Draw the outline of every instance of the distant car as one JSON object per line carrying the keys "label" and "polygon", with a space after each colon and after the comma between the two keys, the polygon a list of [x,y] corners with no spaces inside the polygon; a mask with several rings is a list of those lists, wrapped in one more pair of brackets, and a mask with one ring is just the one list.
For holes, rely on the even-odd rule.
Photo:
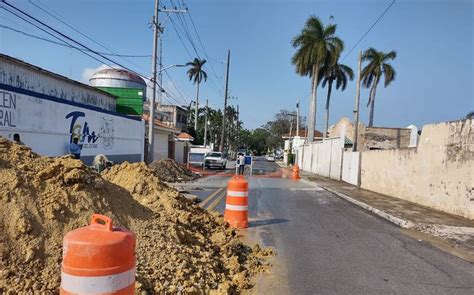
{"label": "distant car", "polygon": [[205,168],[213,168],[226,169],[227,159],[223,153],[219,152],[210,152],[205,156],[205,160],[204,162]]}
{"label": "distant car", "polygon": [[271,162],[275,161],[275,159],[273,155],[267,155],[266,157],[267,161],[273,161]]}

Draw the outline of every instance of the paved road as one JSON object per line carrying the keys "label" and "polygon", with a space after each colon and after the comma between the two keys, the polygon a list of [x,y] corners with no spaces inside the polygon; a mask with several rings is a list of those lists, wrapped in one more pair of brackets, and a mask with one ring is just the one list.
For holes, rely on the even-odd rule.
{"label": "paved road", "polygon": [[[474,294],[474,265],[435,248],[429,244],[412,238],[404,234],[402,230],[383,220],[366,212],[310,183],[282,178],[266,178],[262,176],[250,177],[249,205],[250,229],[241,232],[244,239],[261,243],[265,246],[274,247],[278,254],[274,261],[275,266],[271,274],[259,279],[255,293],[260,294]],[[207,185],[214,188],[223,187],[228,179],[216,176],[200,180],[202,186]],[[258,160],[255,167],[263,172],[277,170],[277,164]],[[223,211],[225,198],[219,201],[217,197],[213,201],[216,210]]]}

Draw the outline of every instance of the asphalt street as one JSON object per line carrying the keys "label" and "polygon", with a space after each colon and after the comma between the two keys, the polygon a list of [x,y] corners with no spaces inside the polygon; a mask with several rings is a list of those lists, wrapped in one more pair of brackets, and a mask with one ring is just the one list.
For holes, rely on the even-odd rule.
{"label": "asphalt street", "polygon": [[[239,232],[243,239],[251,243],[258,242],[264,246],[274,248],[277,254],[272,260],[274,266],[271,272],[259,278],[254,292],[258,294],[474,294],[474,265],[433,247],[429,243],[409,237],[399,228],[343,200],[312,183],[285,178],[265,177],[265,172],[272,172],[279,168],[276,164],[259,159],[255,163],[254,170],[260,171],[249,178],[249,208],[250,228]],[[229,178],[216,175],[198,180],[193,185],[201,190],[201,198],[214,194],[205,207],[212,205],[211,209],[223,212],[225,205],[225,189],[216,190],[225,186]]]}

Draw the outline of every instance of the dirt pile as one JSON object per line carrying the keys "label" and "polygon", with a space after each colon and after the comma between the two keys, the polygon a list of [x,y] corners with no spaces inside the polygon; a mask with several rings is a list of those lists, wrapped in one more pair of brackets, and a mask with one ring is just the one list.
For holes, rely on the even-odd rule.
{"label": "dirt pile", "polygon": [[149,164],[150,169],[152,170],[154,175],[162,181],[169,182],[176,182],[189,181],[197,178],[198,175],[171,159],[163,159]]}
{"label": "dirt pile", "polygon": [[252,249],[238,241],[234,232],[226,227],[220,217],[212,215],[201,209],[158,180],[146,165],[125,163],[114,167],[100,175],[90,170],[79,161],[67,157],[53,158],[40,157],[26,147],[14,144],[0,137],[0,230],[0,293],[34,291],[42,294],[57,293],[60,281],[60,267],[63,235],[69,231],[87,224],[92,213],[100,213],[112,217],[115,224],[127,227],[137,234],[137,292],[144,294],[171,293],[218,293],[239,292],[250,287],[252,274],[268,268],[262,258],[270,253],[266,250],[262,250],[257,246]]}

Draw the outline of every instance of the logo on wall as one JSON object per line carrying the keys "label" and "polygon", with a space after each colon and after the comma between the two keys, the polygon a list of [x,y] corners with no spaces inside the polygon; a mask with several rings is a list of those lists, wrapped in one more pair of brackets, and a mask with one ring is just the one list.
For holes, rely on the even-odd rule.
{"label": "logo on wall", "polygon": [[107,119],[103,117],[102,118],[102,123],[100,129],[100,135],[99,135],[102,139],[103,148],[106,149],[112,149],[114,144],[114,134],[113,123],[113,119]]}
{"label": "logo on wall", "polygon": [[71,121],[69,130],[70,138],[70,142],[72,142],[73,138],[78,138],[79,142],[82,146],[82,148],[97,148],[97,142],[100,137],[95,131],[90,131],[89,125],[87,121],[82,125],[76,121],[83,116],[85,119],[85,112],[75,111],[67,114],[65,118],[67,119],[71,118]]}

